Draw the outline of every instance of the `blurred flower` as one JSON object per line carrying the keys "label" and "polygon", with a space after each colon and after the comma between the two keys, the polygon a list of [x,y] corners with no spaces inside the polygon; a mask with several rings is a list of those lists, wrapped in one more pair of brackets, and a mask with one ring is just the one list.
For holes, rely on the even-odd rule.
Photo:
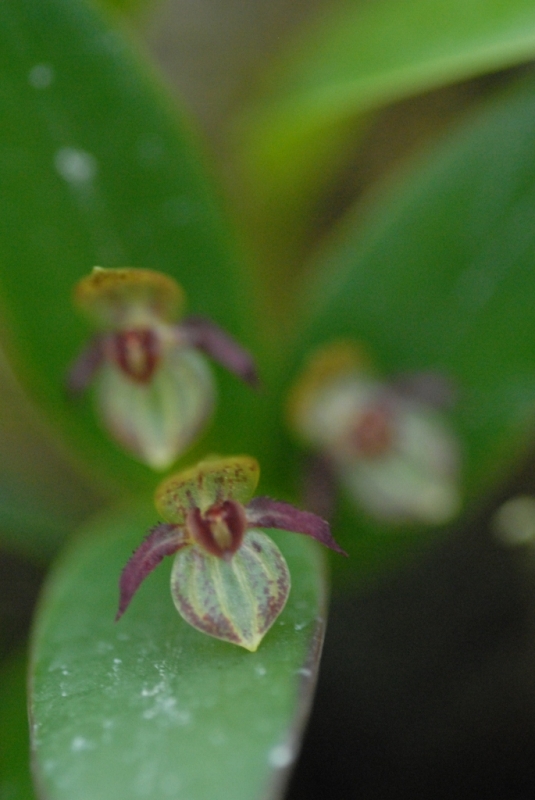
{"label": "blurred flower", "polygon": [[192,626],[205,633],[254,651],[285,605],[290,589],[290,576],[285,560],[273,541],[257,528],[276,528],[308,535],[337,552],[344,553],[332,537],[328,523],[313,514],[265,497],[251,498],[259,480],[259,467],[256,460],[247,455],[203,460],[197,466],[166,479],[155,492],[156,508],[165,521],[154,528],[131,557],[121,575],[118,619],[122,616],[141,583],[165,556],[177,553],[171,575],[171,593],[178,612]]}
{"label": "blurred flower", "polygon": [[199,317],[189,317],[176,324],[184,302],[182,289],[172,278],[157,272],[141,269],[95,269],[77,284],[74,295],[75,304],[100,331],[91,341],[71,367],[68,377],[68,388],[74,395],[84,390],[93,379],[97,377],[97,405],[106,428],[119,443],[136,457],[155,469],[165,469],[190,445],[208,420],[213,410],[215,393],[211,371],[201,351],[209,355],[247,382],[255,386],[257,380],[253,361],[249,354],[213,323]]}
{"label": "blurred flower", "polygon": [[289,407],[290,425],[305,443],[319,453],[347,489],[351,497],[377,518],[397,522],[444,523],[454,516],[460,508],[459,479],[460,458],[457,439],[447,427],[436,407],[451,400],[451,389],[441,376],[428,373],[405,376],[389,384],[373,376],[363,351],[351,342],[336,342],[314,353],[291,393]]}

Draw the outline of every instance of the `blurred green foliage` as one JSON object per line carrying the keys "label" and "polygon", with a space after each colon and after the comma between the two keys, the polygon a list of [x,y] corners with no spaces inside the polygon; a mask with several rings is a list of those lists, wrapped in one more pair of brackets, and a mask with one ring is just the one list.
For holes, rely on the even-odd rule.
{"label": "blurred green foliage", "polygon": [[[71,305],[72,286],[95,265],[147,267],[173,275],[186,289],[190,312],[211,316],[257,355],[264,387],[258,396],[216,367],[220,405],[211,430],[187,456],[188,463],[209,452],[251,452],[262,465],[261,492],[293,500],[299,496],[304,454],[288,431],[284,412],[289,390],[312,349],[340,337],[364,341],[380,374],[437,369],[458,387],[458,405],[451,414],[464,454],[463,489],[467,514],[506,474],[531,445],[535,388],[532,348],[534,338],[535,86],[530,65],[523,80],[505,76],[506,90],[488,83],[487,98],[435,142],[356,205],[346,203],[343,223],[331,227],[314,260],[300,260],[304,238],[313,236],[318,204],[355,157],[373,113],[394,101],[528,61],[535,52],[535,9],[528,0],[396,0],[328,6],[272,71],[271,86],[233,114],[225,131],[233,174],[227,219],[191,122],[176,107],[132,39],[85,0],[5,0],[0,6],[0,303],[5,362],[0,400],[0,544],[39,559],[47,558],[84,520],[83,531],[62,553],[43,594],[34,639],[31,671],[34,744],[44,798],[174,797],[179,789],[202,798],[281,796],[286,768],[294,760],[318,665],[326,588],[322,562],[313,544],[281,534],[276,540],[288,558],[294,583],[288,607],[256,655],[245,653],[186,628],[173,611],[163,567],[150,578],[119,628],[112,625],[119,569],[155,518],[148,501],[157,479],[148,468],[133,462],[99,429],[89,396],[74,404],[64,392],[65,373],[90,333]],[[340,491],[333,529],[351,558],[334,563],[339,586],[400,562],[445,534],[409,525],[397,528],[372,520]],[[26,748],[21,658],[4,666],[0,716],[0,796],[29,797]],[[139,3],[108,3],[131,11]]]}

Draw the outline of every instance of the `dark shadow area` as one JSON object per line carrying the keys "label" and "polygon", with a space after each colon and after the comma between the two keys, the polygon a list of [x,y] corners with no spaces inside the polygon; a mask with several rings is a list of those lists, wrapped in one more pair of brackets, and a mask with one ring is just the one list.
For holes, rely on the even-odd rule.
{"label": "dark shadow area", "polygon": [[0,551],[0,659],[5,657],[13,650],[22,645],[27,638],[33,611],[44,575],[44,569],[22,558],[7,552]]}
{"label": "dark shadow area", "polygon": [[390,576],[364,594],[333,598],[317,695],[302,753],[288,792],[288,800],[312,800],[329,797],[380,800],[390,798],[451,798],[471,800],[528,800],[535,797],[535,553],[531,545],[508,549],[492,538],[490,521],[496,507],[506,497],[534,486],[533,461],[488,508],[412,566]]}

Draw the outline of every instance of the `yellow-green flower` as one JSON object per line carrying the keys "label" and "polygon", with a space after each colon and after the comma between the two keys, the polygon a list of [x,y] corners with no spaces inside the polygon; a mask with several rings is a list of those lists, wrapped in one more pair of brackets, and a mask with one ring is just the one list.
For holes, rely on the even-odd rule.
{"label": "yellow-green flower", "polygon": [[378,379],[372,372],[367,359],[361,348],[350,342],[335,342],[315,352],[292,390],[289,406],[289,424],[302,441],[322,457],[325,467],[334,473],[355,501],[375,517],[394,522],[417,522],[440,525],[452,518],[460,508],[459,474],[460,462],[458,442],[437,408],[448,393],[446,382],[437,374],[421,373],[388,382]]}
{"label": "yellow-green flower", "polygon": [[276,528],[308,535],[335,551],[344,553],[333,538],[328,523],[311,513],[265,497],[252,498],[259,479],[259,467],[256,460],[247,456],[208,459],[165,480],[156,491],[156,507],[164,522],[154,527],[123,569],[120,581],[120,598],[117,619],[121,617],[144,578],[168,555],[176,554],[171,577],[171,593],[178,612],[189,624],[207,634],[254,651],[284,607],[290,590],[290,575],[284,558],[275,543],[258,528]]}
{"label": "yellow-green flower", "polygon": [[215,402],[215,389],[211,371],[204,354],[208,354],[251,385],[256,383],[255,367],[250,355],[216,325],[200,317],[187,317],[178,323],[184,304],[182,288],[169,276],[145,269],[103,269],[96,266],[90,275],[82,279],[75,288],[74,303],[99,331],[72,366],[67,380],[71,393],[80,393],[95,378],[98,413],[110,434],[131,454],[155,469],[166,469],[192,443],[210,418]]}

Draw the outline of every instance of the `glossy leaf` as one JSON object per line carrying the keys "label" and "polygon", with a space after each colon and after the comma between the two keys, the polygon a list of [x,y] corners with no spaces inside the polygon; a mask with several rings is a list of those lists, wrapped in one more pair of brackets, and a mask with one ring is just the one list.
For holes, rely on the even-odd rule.
{"label": "glossy leaf", "polygon": [[238,551],[228,561],[210,554],[198,546],[187,547],[177,552],[171,576],[171,591],[176,608],[184,619],[195,628],[219,639],[233,643],[253,652],[257,650],[264,636],[280,614],[288,598],[291,580],[285,560],[272,540],[260,531],[251,530],[246,535]]}
{"label": "glossy leaf", "polygon": [[281,258],[302,223],[315,209],[319,192],[330,185],[330,178],[358,142],[364,115],[390,103],[438,87],[497,70],[531,59],[535,53],[535,8],[530,0],[376,0],[372,2],[344,2],[317,15],[317,22],[295,42],[271,78],[270,91],[245,114],[238,130],[237,160],[242,166],[249,191],[243,210],[263,233],[262,244],[270,248],[280,235],[285,241],[278,254]]}
{"label": "glossy leaf", "polygon": [[[95,6],[80,0],[42,0],[37,6],[30,0],[7,0],[0,5],[0,114],[4,122],[0,131],[0,297],[9,325],[9,353],[25,383],[69,441],[82,451],[87,461],[105,475],[108,491],[116,481],[136,485],[152,481],[150,470],[131,461],[100,431],[88,398],[73,406],[64,393],[65,373],[91,333],[72,305],[71,297],[75,285],[96,263],[105,267],[132,266],[156,269],[175,277],[184,287],[190,310],[207,315],[236,335],[243,332],[248,313],[247,292],[236,267],[228,233],[201,168],[199,155],[192,137],[125,38],[100,17]],[[231,389],[237,404],[227,406],[225,392],[220,418],[235,417],[249,390],[240,387]]]}
{"label": "glossy leaf", "polygon": [[127,613],[116,625],[113,621],[117,600],[117,582],[124,560],[155,516],[150,507],[102,518],[91,525],[66,554],[46,587],[34,635],[31,709],[37,779],[47,800],[82,796],[90,800],[129,800],[139,794],[158,800],[182,795],[203,800],[237,800],[276,796],[286,769],[297,753],[303,717],[309,704],[323,628],[323,592],[322,557],[316,545],[301,537],[277,533],[277,544],[287,561],[292,577],[292,589],[287,606],[255,654],[198,632],[181,620],[172,603],[169,587],[170,560],[152,573],[136,595]]}
{"label": "glossy leaf", "polygon": [[[375,359],[376,369],[386,376],[432,369],[448,377],[457,388],[458,401],[449,417],[460,438],[463,465],[461,489],[465,504],[479,498],[503,477],[530,444],[535,402],[535,370],[534,366],[535,316],[532,298],[535,294],[535,238],[532,220],[535,214],[535,83],[531,80],[504,94],[468,118],[460,127],[380,198],[364,222],[360,213],[347,220],[316,265],[321,276],[304,302],[309,325],[299,344],[300,356],[294,361],[294,376],[315,347],[341,338],[362,341]],[[426,528],[392,528],[375,522],[345,498],[340,523],[334,525],[337,537],[352,557],[338,567],[352,570],[384,558],[418,537],[422,543],[427,539]],[[279,457],[291,473],[297,464],[288,455],[292,444],[281,440]]]}

